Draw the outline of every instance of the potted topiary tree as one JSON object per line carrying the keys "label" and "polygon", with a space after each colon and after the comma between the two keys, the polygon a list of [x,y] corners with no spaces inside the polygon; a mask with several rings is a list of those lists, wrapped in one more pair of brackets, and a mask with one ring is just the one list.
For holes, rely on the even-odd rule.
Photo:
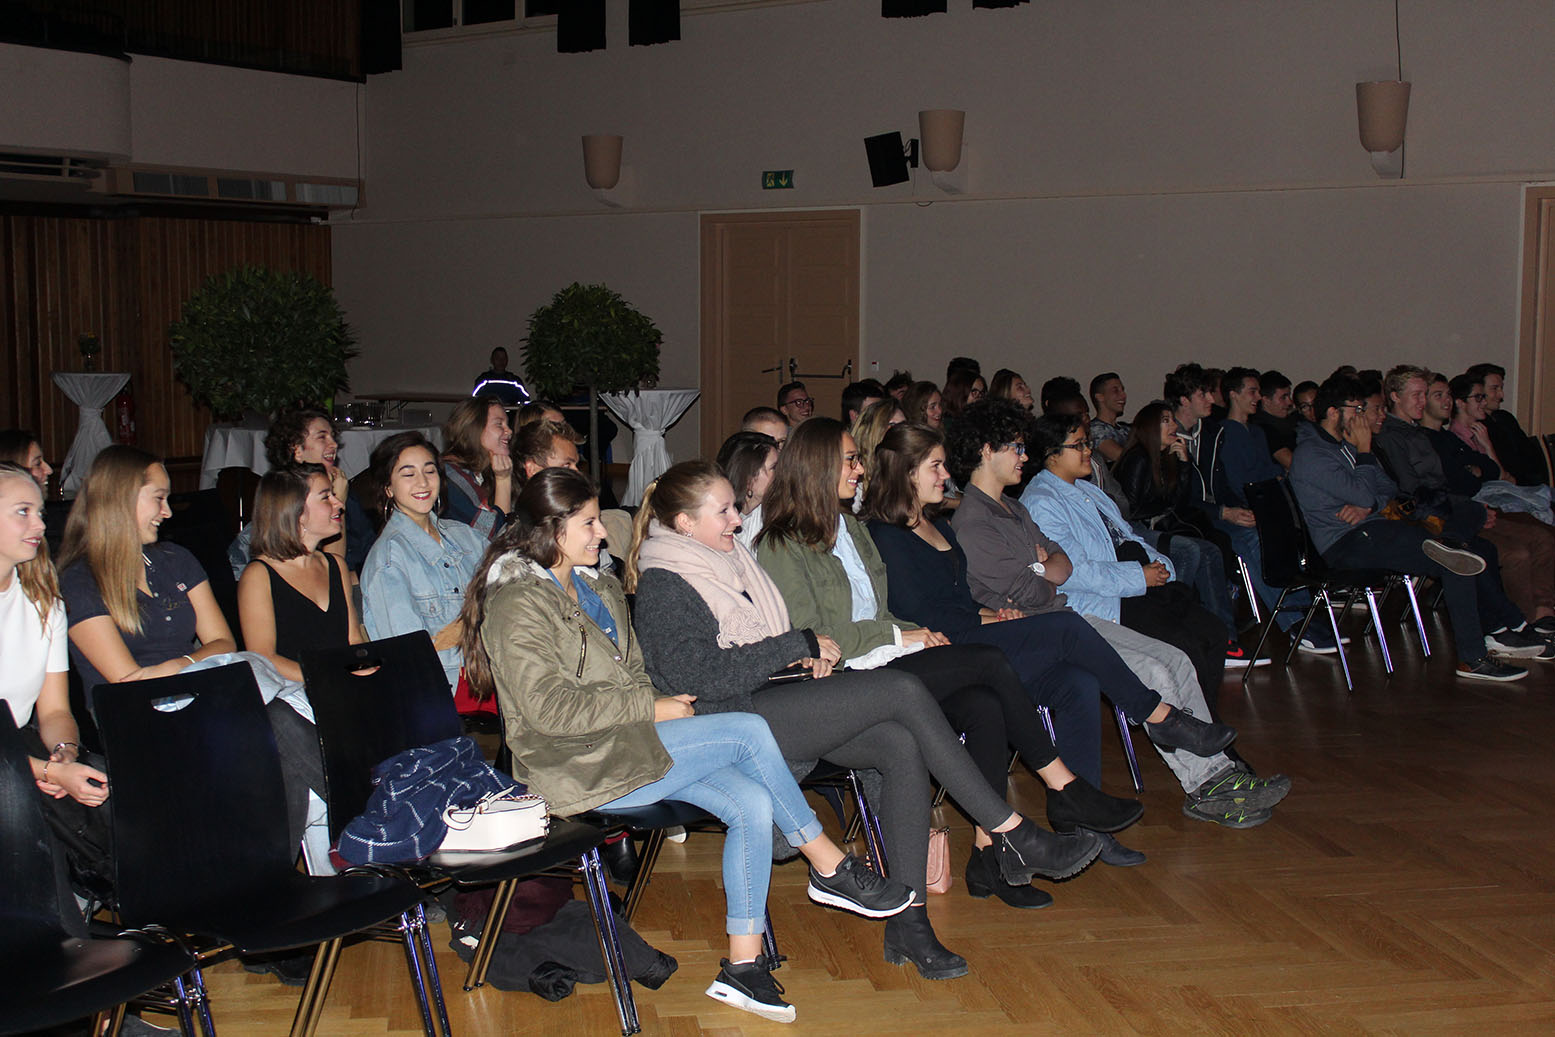
{"label": "potted topiary tree", "polygon": [[291,406],[324,406],[336,392],[347,387],[346,361],[357,354],[353,335],[330,288],[305,273],[247,266],[210,277],[184,304],[181,319],[169,327],[175,375],[186,384],[196,402],[206,405],[219,420],[237,418],[246,410],[270,417]]}
{"label": "potted topiary tree", "polygon": [[583,285],[576,282],[556,293],[549,304],[539,307],[530,317],[523,353],[525,374],[531,387],[543,396],[558,399],[571,395],[579,385],[586,387],[589,407],[589,451],[591,471],[596,478],[601,478],[598,425],[599,392],[629,391],[657,381],[661,333],[650,319],[635,309],[618,294],[603,284]]}

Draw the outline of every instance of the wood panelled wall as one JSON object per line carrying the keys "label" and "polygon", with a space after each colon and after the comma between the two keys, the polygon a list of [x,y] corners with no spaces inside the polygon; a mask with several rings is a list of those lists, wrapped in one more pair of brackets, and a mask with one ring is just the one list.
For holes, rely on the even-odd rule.
{"label": "wood panelled wall", "polygon": [[189,459],[200,455],[210,412],[196,405],[173,374],[167,327],[180,316],[183,303],[210,276],[248,263],[303,271],[330,284],[330,228],[323,226],[159,216],[108,218],[0,213],[0,333],[3,337],[3,384],[0,390],[0,427],[28,427],[40,435],[47,458],[57,467],[75,434],[78,410],[50,380],[54,370],[82,371],[77,335],[95,331],[103,344],[97,370],[132,372],[139,446],[168,459]]}
{"label": "wood panelled wall", "polygon": [[8,9],[0,27],[9,40],[51,46],[106,48],[191,60],[230,63],[277,71],[352,77],[361,75],[362,0],[0,0]]}

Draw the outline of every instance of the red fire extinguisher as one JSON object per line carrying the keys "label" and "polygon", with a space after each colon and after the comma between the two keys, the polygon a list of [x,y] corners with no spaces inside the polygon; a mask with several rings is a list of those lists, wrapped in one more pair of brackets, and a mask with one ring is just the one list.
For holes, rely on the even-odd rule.
{"label": "red fire extinguisher", "polygon": [[134,400],[131,385],[127,383],[113,401],[114,425],[114,437],[119,444],[136,445],[136,429]]}

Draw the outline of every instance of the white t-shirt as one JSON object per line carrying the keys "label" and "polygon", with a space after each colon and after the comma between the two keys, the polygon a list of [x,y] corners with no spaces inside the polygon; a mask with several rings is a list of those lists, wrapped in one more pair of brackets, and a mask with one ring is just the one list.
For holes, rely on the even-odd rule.
{"label": "white t-shirt", "polygon": [[9,703],[16,723],[20,725],[30,722],[46,673],[67,672],[68,654],[66,618],[63,602],[56,601],[49,614],[46,631],[34,604],[23,593],[20,579],[13,571],[9,586],[0,592],[0,657],[5,661],[0,667],[0,699]]}

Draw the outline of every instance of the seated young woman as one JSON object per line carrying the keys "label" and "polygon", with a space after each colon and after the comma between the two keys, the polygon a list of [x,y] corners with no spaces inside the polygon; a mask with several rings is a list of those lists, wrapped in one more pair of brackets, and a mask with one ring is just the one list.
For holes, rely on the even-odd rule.
{"label": "seated young woman", "polygon": [[745,547],[751,548],[763,524],[762,503],[769,488],[780,447],[775,439],[764,433],[753,431],[741,431],[733,434],[721,445],[715,463],[734,488],[736,504],[741,520],[736,536]]}
{"label": "seated young woman", "polygon": [[[352,572],[359,572],[376,536],[377,529],[370,515],[350,493],[347,477],[337,463],[338,439],[331,417],[311,407],[286,411],[270,425],[264,441],[267,464],[271,469],[302,463],[323,465],[336,496],[345,504],[344,521],[340,534],[325,543],[324,549],[342,559]],[[235,580],[239,579],[252,557],[250,542],[253,531],[246,525],[228,548],[228,560]]]}
{"label": "seated young woman", "polygon": [[382,441],[372,452],[369,470],[386,522],[364,565],[360,580],[363,594],[363,619],[367,633],[373,640],[423,630],[431,634],[451,690],[457,689],[462,661],[460,615],[466,591],[487,542],[468,525],[438,517],[443,480],[442,464],[430,442],[419,432],[403,432]]}
{"label": "seated young woman", "polygon": [[[802,778],[822,759],[844,767],[877,769],[884,780],[880,814],[892,874],[914,889],[914,907],[886,923],[885,953],[888,963],[912,962],[926,979],[948,979],[967,974],[967,962],[938,943],[925,908],[925,872],[932,775],[999,840],[998,847],[975,850],[965,872],[970,894],[981,898],[996,893],[1016,907],[1046,907],[1052,897],[1030,886],[1030,863],[1046,860],[1049,873],[1071,865],[1063,843],[1020,817],[985,781],[921,680],[889,669],[835,671],[841,652],[831,637],[792,628],[781,593],[736,536],[740,520],[733,488],[714,464],[693,460],[672,466],[647,490],[627,576],[637,593],[636,621],[648,673],[661,692],[696,694],[703,712],[752,711],[765,718],[794,776]],[[1137,805],[1104,797],[1073,774],[1049,747],[1046,759],[1035,760],[1046,780],[1064,789],[1076,812],[1106,824],[1121,811],[1137,814]],[[808,669],[809,679],[772,685],[768,676],[791,667]]]}
{"label": "seated young woman", "polygon": [[487,540],[492,540],[505,522],[514,494],[514,467],[508,444],[512,435],[505,406],[494,396],[475,396],[456,405],[443,427],[445,450],[442,458],[446,480],[446,505],[442,517],[471,526]]}
{"label": "seated young woman", "polygon": [[[1100,785],[1099,698],[1103,693],[1165,746],[1214,753],[1235,735],[1229,728],[1213,728],[1188,716],[1143,684],[1099,635],[1054,592],[1030,611],[1006,603],[997,609],[980,606],[969,589],[966,557],[948,518],[934,514],[943,495],[946,454],[942,436],[925,426],[905,425],[892,430],[877,449],[873,464],[877,491],[868,508],[869,529],[888,573],[888,603],[892,613],[915,622],[935,622],[953,642],[996,645],[1009,659],[1033,703],[1049,708],[1060,749],[1081,777],[1094,786]],[[1144,856],[1103,833],[1102,862],[1122,866],[1144,863]],[[1024,456],[1017,441],[1013,448],[990,452],[990,463],[1018,471]],[[975,480],[967,488],[975,508],[1008,507],[1002,496],[991,497]],[[1078,823],[1060,799],[1050,811],[1056,827]],[[992,409],[1018,420],[1017,404],[1000,401]],[[950,422],[952,431],[991,409],[977,406],[970,417]],[[1047,557],[1046,566],[1061,567],[1061,552]]]}
{"label": "seated young woman", "polygon": [[[107,774],[82,759],[79,731],[69,704],[66,615],[55,572],[44,543],[43,496],[30,470],[12,462],[0,462],[0,654],[6,662],[0,669],[0,702],[6,703],[28,746],[32,776],[45,801],[51,823],[63,823],[74,829],[79,824],[106,833],[106,825],[83,811],[95,812],[108,798]],[[71,925],[84,935],[84,925]]]}
{"label": "seated young woman", "polygon": [[774,824],[810,863],[809,897],[818,902],[877,919],[906,910],[913,895],[904,885],[881,877],[827,838],[784,763],[765,722],[752,714],[697,715],[694,694],[659,695],[644,670],[641,644],[632,629],[621,584],[595,569],[604,532],[593,483],[576,471],[551,467],[530,477],[519,496],[514,518],[483,557],[463,612],[463,642],[468,678],[477,697],[498,696],[515,776],[545,798],[553,814],[567,817],[590,809],[639,807],[674,798],[700,806],[727,823],[723,868],[729,955],[707,993],[711,997],[770,1019],[791,1022],[795,1015],[761,950]]}
{"label": "seated young woman", "polygon": [[255,498],[252,543],[254,561],[248,566],[238,584],[239,618],[246,648],[267,657],[282,676],[300,682],[303,678],[298,659],[303,651],[333,648],[366,640],[349,589],[356,581],[337,557],[320,549],[320,544],[340,534],[344,508],[323,465],[299,464],[269,470],[261,479]]}
{"label": "seated young woman", "polygon": [[1171,408],[1160,400],[1144,406],[1133,420],[1128,437],[1112,470],[1128,501],[1126,517],[1137,534],[1168,557],[1191,582],[1203,604],[1233,633],[1227,645],[1227,666],[1237,665],[1247,657],[1235,637],[1236,621],[1226,582],[1235,571],[1226,562],[1234,553],[1229,539],[1200,508],[1189,491],[1189,479],[1182,478],[1189,463],[1186,444],[1181,440]]}
{"label": "seated young woman", "polygon": [[[794,430],[777,464],[767,502],[768,523],[758,540],[758,558],[785,600],[793,626],[832,638],[850,669],[870,669],[881,665],[919,678],[956,730],[965,734],[965,746],[990,788],[1002,794],[1006,785],[1010,746],[1039,767],[1054,759],[1055,749],[1016,674],[1000,649],[987,645],[952,645],[942,633],[897,617],[889,609],[885,569],[869,536],[847,507],[862,467],[851,434],[835,419],[812,418]],[[1077,872],[1101,851],[1100,839],[1087,832],[1065,834],[1055,846],[1066,875]],[[994,845],[983,818],[975,814],[974,844],[980,848]]]}
{"label": "seated young woman", "polygon": [[[151,455],[133,447],[113,445],[98,454],[69,514],[60,566],[60,586],[69,619],[71,653],[89,698],[109,692],[108,685],[176,674],[206,658],[235,652],[234,639],[199,562],[183,547],[158,541],[159,526],[172,514],[167,504],[170,485],[165,467]],[[310,788],[322,797],[323,779],[317,734],[312,724],[279,697],[266,706],[281,755],[292,832],[300,841],[306,823]]]}

